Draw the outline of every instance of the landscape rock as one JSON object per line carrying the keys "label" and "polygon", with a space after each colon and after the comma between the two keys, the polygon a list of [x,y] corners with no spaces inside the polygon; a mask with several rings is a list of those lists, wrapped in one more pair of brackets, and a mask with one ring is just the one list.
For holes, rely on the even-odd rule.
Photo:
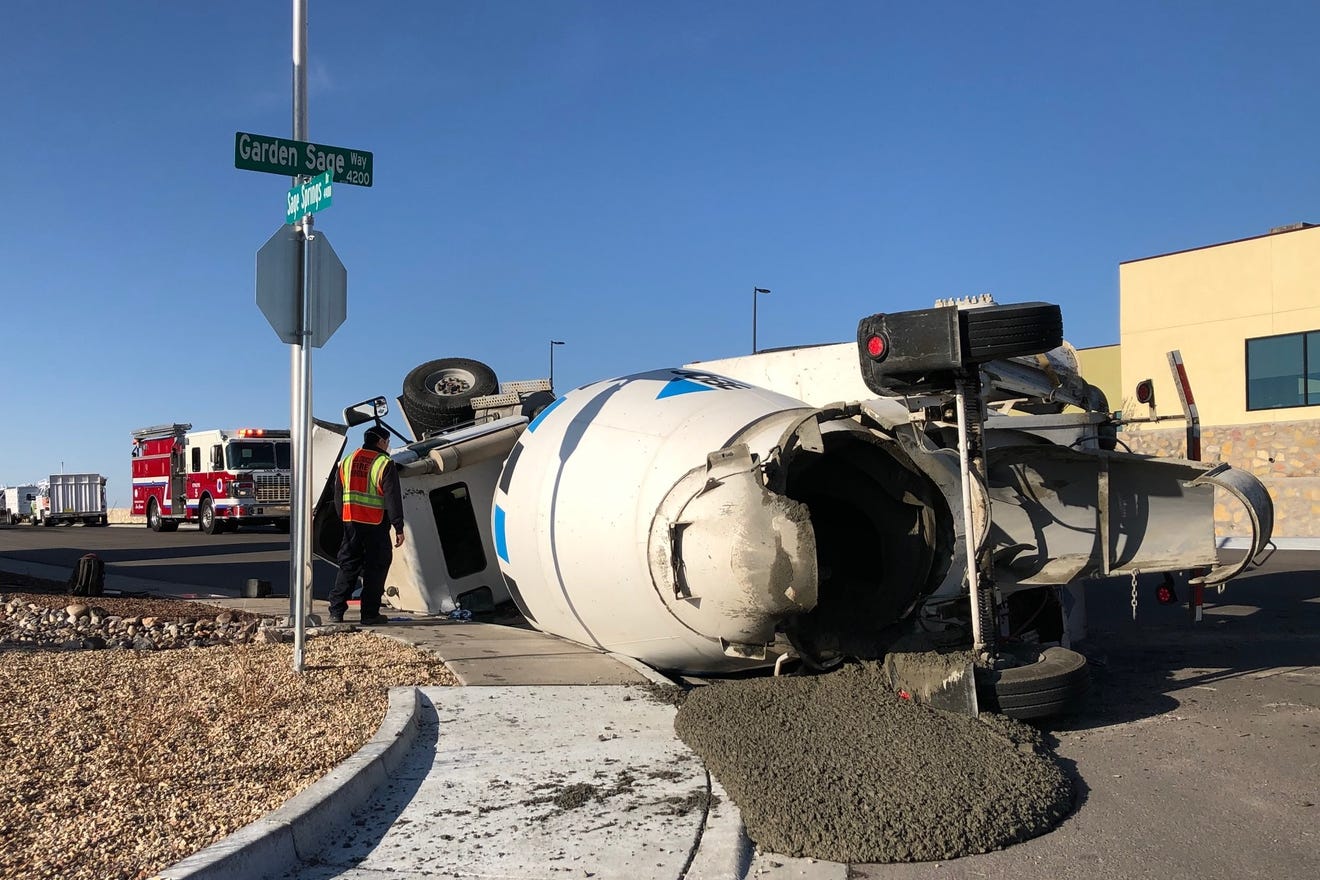
{"label": "landscape rock", "polygon": [[[292,630],[278,626],[279,620],[243,611],[221,610],[195,602],[161,598],[102,599],[99,606],[70,600],[66,593],[0,593],[0,644],[65,651],[112,647],[142,651],[199,648],[253,643],[282,644],[293,640]],[[322,634],[309,629],[309,636]]]}

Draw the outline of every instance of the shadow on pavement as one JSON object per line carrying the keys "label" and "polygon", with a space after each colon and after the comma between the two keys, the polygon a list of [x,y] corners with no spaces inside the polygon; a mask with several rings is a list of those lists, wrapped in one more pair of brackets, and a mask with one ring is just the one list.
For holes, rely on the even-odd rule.
{"label": "shadow on pavement", "polygon": [[1088,640],[1077,648],[1088,657],[1092,671],[1092,690],[1080,714],[1041,726],[1048,730],[1080,730],[1149,718],[1175,709],[1186,699],[1189,688],[1279,668],[1313,666],[1320,658],[1320,555],[1298,551],[1280,552],[1263,566],[1229,583],[1222,595],[1213,588],[1206,591],[1203,621],[1193,622],[1185,602],[1191,593],[1184,578],[1175,582],[1179,603],[1161,606],[1154,596],[1163,576],[1154,575],[1138,577],[1136,621],[1132,619],[1130,578],[1110,579],[1087,586]]}

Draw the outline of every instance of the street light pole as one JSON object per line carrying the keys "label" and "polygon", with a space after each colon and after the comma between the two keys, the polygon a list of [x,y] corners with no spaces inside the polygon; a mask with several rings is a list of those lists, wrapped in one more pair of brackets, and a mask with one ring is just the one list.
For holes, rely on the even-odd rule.
{"label": "street light pole", "polygon": [[553,377],[554,373],[553,369],[554,359],[554,347],[566,344],[562,341],[554,340],[550,340],[549,345],[549,379],[552,392],[554,388],[554,382]]}
{"label": "street light pole", "polygon": [[768,294],[772,291],[754,286],[753,291],[752,354],[757,353],[757,296],[760,294]]}

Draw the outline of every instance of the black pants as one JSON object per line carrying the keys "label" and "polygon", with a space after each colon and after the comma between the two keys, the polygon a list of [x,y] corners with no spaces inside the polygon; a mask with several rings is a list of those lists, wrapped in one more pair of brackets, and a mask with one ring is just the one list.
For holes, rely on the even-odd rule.
{"label": "black pants", "polygon": [[363,582],[359,608],[363,619],[379,615],[386,579],[393,553],[390,523],[386,521],[379,524],[369,524],[349,522],[343,524],[343,537],[337,558],[339,572],[329,598],[329,614],[342,617],[360,576]]}

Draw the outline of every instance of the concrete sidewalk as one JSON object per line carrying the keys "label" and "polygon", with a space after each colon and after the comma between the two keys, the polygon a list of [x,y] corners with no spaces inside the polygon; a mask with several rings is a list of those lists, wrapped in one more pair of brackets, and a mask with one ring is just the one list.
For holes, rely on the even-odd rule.
{"label": "concrete sidewalk", "polygon": [[[344,833],[287,877],[311,880],[339,877],[361,880],[385,876],[491,878],[612,877],[636,880],[741,876],[750,850],[739,846],[738,812],[721,792],[711,808],[711,781],[702,764],[673,734],[673,707],[655,700],[636,687],[590,687],[422,688],[430,712],[424,715],[414,747],[399,770],[373,800],[344,823]],[[699,852],[708,871],[691,872]]]}

